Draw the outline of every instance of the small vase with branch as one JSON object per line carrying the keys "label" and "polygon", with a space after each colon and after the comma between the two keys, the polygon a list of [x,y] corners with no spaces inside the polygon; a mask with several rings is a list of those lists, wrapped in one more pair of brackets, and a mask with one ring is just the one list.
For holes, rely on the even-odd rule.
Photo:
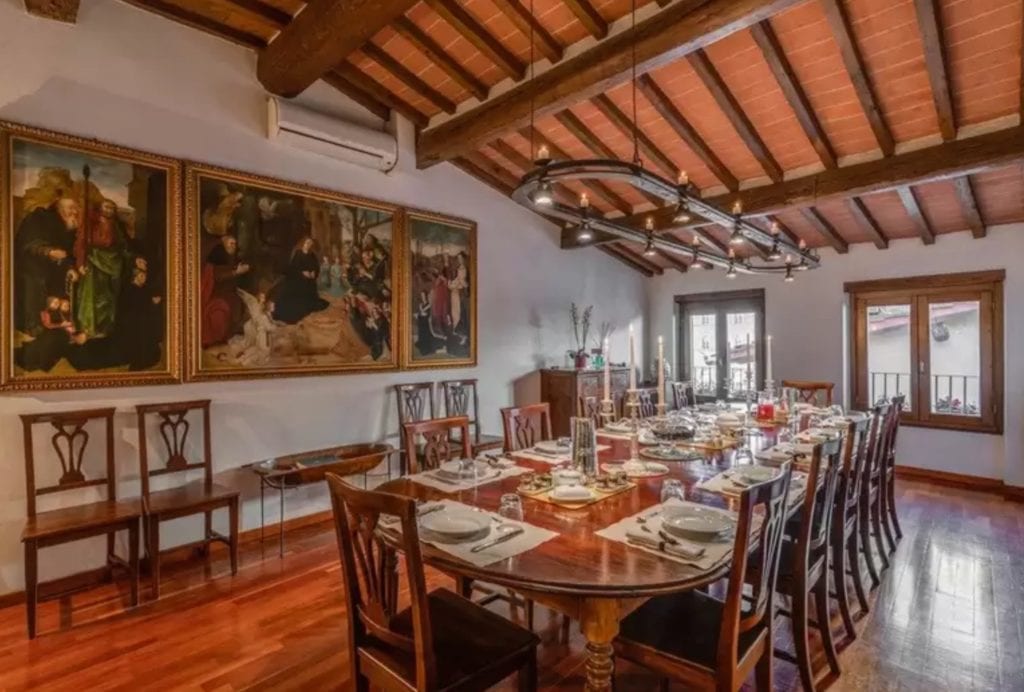
{"label": "small vase with branch", "polygon": [[582,369],[586,367],[588,355],[586,349],[590,327],[591,317],[593,306],[587,306],[581,311],[574,301],[570,307],[570,316],[572,324],[575,343],[576,348],[574,352],[575,365],[577,369]]}

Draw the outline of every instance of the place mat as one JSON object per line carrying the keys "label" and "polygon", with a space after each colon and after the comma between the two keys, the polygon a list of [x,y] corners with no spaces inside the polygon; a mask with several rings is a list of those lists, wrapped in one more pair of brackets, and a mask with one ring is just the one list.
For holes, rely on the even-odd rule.
{"label": "place mat", "polygon": [[[722,472],[709,479],[699,482],[696,487],[706,491],[733,498],[738,498],[742,492],[750,487],[737,479],[733,479],[734,471],[730,469]],[[789,506],[792,507],[802,502],[806,491],[807,475],[800,472],[793,472],[791,477],[788,501]]]}
{"label": "place mat", "polygon": [[570,509],[579,509],[604,500],[637,487],[634,482],[627,482],[626,484],[612,488],[601,488],[595,485],[588,485],[595,495],[587,500],[562,500],[551,497],[552,487],[535,490],[528,490],[520,487],[517,492],[523,496],[532,499]]}
{"label": "place mat", "polygon": [[[481,512],[491,517],[493,526],[487,537],[464,543],[448,543],[432,541],[425,539],[421,530],[420,541],[477,567],[483,567],[526,552],[556,537],[558,533],[524,522],[515,521],[481,509],[450,500],[442,500],[435,503],[425,503],[419,510],[421,515],[431,507],[440,504],[445,508],[437,511],[445,511],[455,508]],[[473,552],[473,548],[492,540],[501,534],[495,529],[500,526],[511,526],[523,528],[523,533],[500,543],[477,552]],[[383,515],[381,521],[382,528],[395,534],[401,535],[401,526],[393,516],[385,520]]]}
{"label": "place mat", "polygon": [[[571,462],[571,454],[555,454],[541,453],[532,448],[512,452],[511,455],[525,459],[553,465],[558,465]],[[597,453],[610,449],[609,445],[598,445],[594,448]]]}
{"label": "place mat", "polygon": [[667,475],[670,471],[668,467],[661,463],[641,464],[635,465],[623,463],[606,463],[601,465],[601,470],[610,474],[618,472],[625,472],[628,478],[646,479],[647,478],[655,478]]}
{"label": "place mat", "polygon": [[455,493],[526,473],[532,472],[532,469],[516,465],[512,465],[499,468],[490,468],[480,477],[476,479],[456,480],[436,475],[435,469],[405,476],[412,481],[448,494]]}
{"label": "place mat", "polygon": [[[695,557],[694,554],[684,555],[673,546],[661,540],[658,533],[661,528],[661,515],[667,506],[700,505],[686,501],[674,501],[669,504],[659,504],[617,522],[595,533],[602,538],[627,544],[631,547],[692,567],[697,571],[706,572],[713,570],[729,560],[732,555],[734,538],[731,532],[720,540],[708,542],[675,538],[684,551],[703,550],[703,553]],[[644,518],[644,523],[638,522],[638,517]],[[649,530],[644,530],[641,526],[646,526]]]}
{"label": "place mat", "polygon": [[761,450],[755,454],[755,458],[759,461],[772,465],[780,465],[786,461],[795,460],[798,464],[803,456],[809,459],[813,452],[814,444],[783,442],[769,448]]}

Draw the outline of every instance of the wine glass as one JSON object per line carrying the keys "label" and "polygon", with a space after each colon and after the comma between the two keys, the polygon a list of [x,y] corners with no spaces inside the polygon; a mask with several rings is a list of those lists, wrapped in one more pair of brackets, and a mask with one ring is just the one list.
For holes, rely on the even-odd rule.
{"label": "wine glass", "polygon": [[685,501],[685,489],[681,480],[675,479],[665,479],[662,484],[660,494],[660,499],[663,504],[673,500]]}
{"label": "wine glass", "polygon": [[498,511],[498,515],[506,519],[520,522],[524,520],[524,513],[522,501],[519,495],[514,493],[506,493],[501,496]]}
{"label": "wine glass", "polygon": [[733,460],[733,465],[753,464],[753,454],[751,448],[745,445],[736,450]]}

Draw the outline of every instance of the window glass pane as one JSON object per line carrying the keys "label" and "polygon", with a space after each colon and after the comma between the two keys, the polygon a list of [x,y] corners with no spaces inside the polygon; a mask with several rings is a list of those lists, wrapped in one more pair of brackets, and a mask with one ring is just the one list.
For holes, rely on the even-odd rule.
{"label": "window glass pane", "polygon": [[867,311],[867,346],[869,405],[902,393],[908,396],[903,410],[911,411],[911,307],[908,303],[894,305],[868,306]]}
{"label": "window glass pane", "polygon": [[691,315],[689,332],[690,340],[690,360],[692,368],[692,377],[696,396],[715,396],[717,390],[716,343],[716,316],[711,313],[701,315]]}
{"label": "window glass pane", "polygon": [[727,334],[728,348],[727,357],[728,379],[727,383],[728,395],[730,399],[744,398],[748,389],[752,391],[756,390],[758,379],[756,357],[755,312],[736,312],[727,314]]}
{"label": "window glass pane", "polygon": [[932,413],[980,417],[980,351],[981,345],[979,321],[980,313],[980,301],[959,301],[929,304],[930,360],[930,404]]}

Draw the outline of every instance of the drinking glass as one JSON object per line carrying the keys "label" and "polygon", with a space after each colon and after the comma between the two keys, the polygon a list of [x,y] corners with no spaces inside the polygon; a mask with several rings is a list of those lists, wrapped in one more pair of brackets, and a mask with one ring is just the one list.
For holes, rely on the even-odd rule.
{"label": "drinking glass", "polygon": [[475,484],[479,479],[480,470],[475,459],[468,458],[459,460],[459,480],[465,483]]}
{"label": "drinking glass", "polygon": [[663,504],[673,499],[681,501],[685,501],[685,489],[681,481],[677,479],[667,479],[663,481],[660,494],[660,499]]}
{"label": "drinking glass", "polygon": [[518,494],[508,493],[501,496],[498,512],[499,516],[510,520],[519,521],[524,521],[524,513],[522,501]]}
{"label": "drinking glass", "polygon": [[733,461],[733,465],[753,464],[753,454],[751,448],[745,445],[744,446],[736,450]]}

